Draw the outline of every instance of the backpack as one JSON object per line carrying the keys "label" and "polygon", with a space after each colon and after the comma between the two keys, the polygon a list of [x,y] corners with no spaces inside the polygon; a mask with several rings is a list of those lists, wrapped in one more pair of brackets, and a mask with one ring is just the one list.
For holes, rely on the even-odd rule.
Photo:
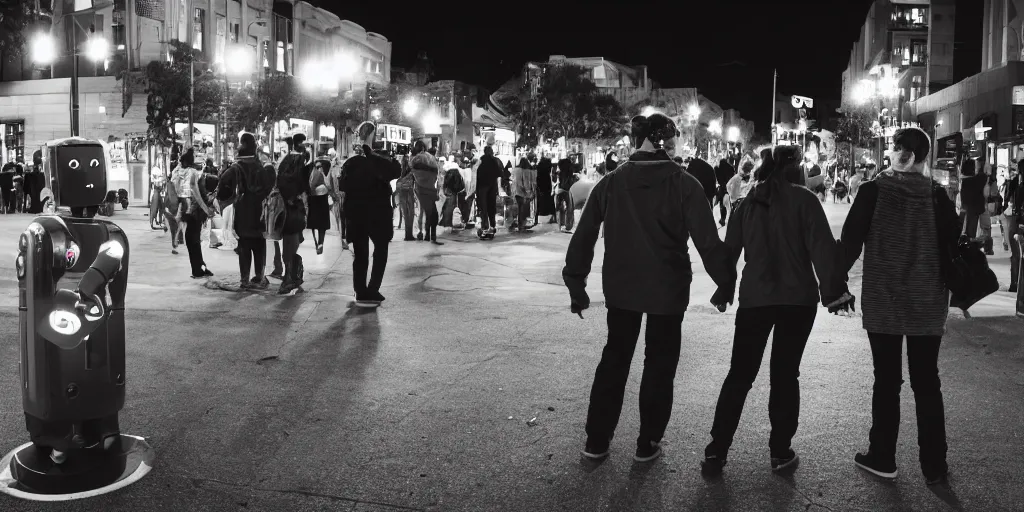
{"label": "backpack", "polygon": [[285,202],[276,185],[268,197],[263,201],[262,206],[261,221],[264,225],[264,239],[278,241],[283,238],[283,234],[285,219]]}
{"label": "backpack", "polygon": [[173,207],[174,209],[178,205],[179,197],[176,190],[176,185],[174,180],[167,180],[164,186],[164,195],[163,200],[165,205],[168,205],[169,208]]}

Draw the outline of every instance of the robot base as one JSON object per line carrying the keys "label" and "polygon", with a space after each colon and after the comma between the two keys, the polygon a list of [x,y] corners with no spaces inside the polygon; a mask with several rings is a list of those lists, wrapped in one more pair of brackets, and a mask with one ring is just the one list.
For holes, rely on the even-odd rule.
{"label": "robot base", "polygon": [[20,446],[0,459],[0,493],[32,501],[67,501],[81,499],[105,494],[127,486],[142,478],[152,469],[155,453],[152,448],[143,438],[129,435],[121,435],[107,451],[80,454],[59,465],[51,461],[49,451],[41,450],[31,443]]}

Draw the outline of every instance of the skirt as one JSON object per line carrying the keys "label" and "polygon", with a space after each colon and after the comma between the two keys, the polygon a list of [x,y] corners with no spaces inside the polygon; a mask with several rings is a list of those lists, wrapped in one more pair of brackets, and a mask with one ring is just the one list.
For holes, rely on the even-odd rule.
{"label": "skirt", "polygon": [[308,209],[306,227],[309,229],[318,229],[329,230],[331,224],[330,220],[331,214],[330,207],[327,194],[322,196],[308,196]]}
{"label": "skirt", "polygon": [[538,189],[537,194],[537,202],[536,213],[537,217],[554,215],[555,211],[554,198],[550,190],[544,190]]}

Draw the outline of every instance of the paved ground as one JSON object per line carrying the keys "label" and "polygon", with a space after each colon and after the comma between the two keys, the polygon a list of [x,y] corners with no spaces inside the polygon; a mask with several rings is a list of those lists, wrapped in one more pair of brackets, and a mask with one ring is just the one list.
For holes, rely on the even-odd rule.
{"label": "paved ground", "polygon": [[[379,311],[364,314],[351,309],[350,260],[335,235],[319,257],[304,243],[308,292],[291,298],[210,290],[188,277],[186,255],[170,256],[167,235],[149,230],[140,208],[115,216],[133,240],[128,316],[129,398],[121,419],[124,431],[149,438],[157,452],[157,467],[144,480],[121,492],[92,500],[44,506],[0,496],[0,510],[34,511],[423,510],[666,510],[1021,510],[1024,506],[1024,360],[1022,320],[1014,317],[1008,293],[985,300],[983,317],[951,316],[940,362],[946,399],[952,479],[949,489],[929,490],[917,469],[912,395],[905,385],[899,461],[903,473],[895,484],[881,483],[855,470],[851,457],[867,443],[871,373],[868,345],[859,321],[820,313],[802,366],[802,422],[794,447],[802,454],[802,466],[790,477],[768,471],[767,375],[755,382],[724,479],[705,482],[699,474],[699,455],[707,441],[717,392],[727,372],[734,312],[720,313],[705,305],[713,290],[709,278],[699,271],[687,320],[665,457],[645,468],[632,464],[631,455],[638,424],[636,404],[642,358],[637,356],[612,457],[600,466],[581,462],[582,431],[591,379],[606,335],[600,302],[581,320],[571,315],[559,272],[568,236],[546,228],[526,237],[503,234],[490,243],[450,234],[444,247],[395,240],[384,291],[389,299]],[[29,222],[28,216],[0,217],[0,331],[8,341],[0,349],[0,445],[4,452],[26,441],[17,382],[16,297],[13,265],[17,235]],[[231,251],[208,251],[207,260],[219,278],[235,275],[236,262]],[[848,206],[826,206],[837,226]],[[1007,273],[1004,257],[993,259],[1003,279]],[[599,276],[592,277],[593,299],[600,300]]]}

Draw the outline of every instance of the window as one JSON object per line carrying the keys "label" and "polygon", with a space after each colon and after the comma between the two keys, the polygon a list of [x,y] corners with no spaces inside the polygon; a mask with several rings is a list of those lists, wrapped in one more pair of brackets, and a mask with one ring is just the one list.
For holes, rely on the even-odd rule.
{"label": "window", "polygon": [[913,65],[924,65],[927,61],[927,41],[921,40],[916,40],[911,43],[910,60]]}
{"label": "window", "polygon": [[239,23],[233,23],[233,22],[229,24],[229,39],[231,43],[238,43],[240,34],[240,27]]}
{"label": "window", "polygon": [[205,11],[199,8],[194,8],[193,27],[193,40],[192,45],[194,49],[204,51],[203,40],[204,29]]}
{"label": "window", "polygon": [[25,122],[23,120],[0,124],[3,129],[3,153],[0,157],[2,163],[25,161]]}
{"label": "window", "polygon": [[922,96],[923,88],[923,80],[921,75],[917,75],[912,78],[912,83],[910,93],[910,101],[914,101]]}

